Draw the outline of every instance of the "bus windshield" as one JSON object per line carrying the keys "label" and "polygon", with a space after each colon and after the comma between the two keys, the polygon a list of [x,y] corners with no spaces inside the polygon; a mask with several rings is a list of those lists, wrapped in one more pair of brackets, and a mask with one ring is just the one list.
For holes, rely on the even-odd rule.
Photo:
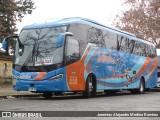
{"label": "bus windshield", "polygon": [[63,59],[63,46],[59,47],[56,47],[57,36],[61,34],[62,33],[66,32],[66,26],[63,26],[59,27],[42,28],[30,29],[26,29],[22,30],[19,36],[19,41],[22,43],[23,47],[24,48],[20,48],[19,45],[19,43],[17,41],[15,53],[15,57],[14,64],[20,66],[44,66],[56,64],[61,63]]}

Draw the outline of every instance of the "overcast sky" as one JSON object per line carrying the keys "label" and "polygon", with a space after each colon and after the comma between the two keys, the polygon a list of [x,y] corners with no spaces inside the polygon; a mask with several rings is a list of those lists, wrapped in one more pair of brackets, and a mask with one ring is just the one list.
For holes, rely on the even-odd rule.
{"label": "overcast sky", "polygon": [[[58,18],[75,17],[82,17],[91,19],[106,25],[110,26],[112,22],[111,19],[117,14],[121,13],[122,8],[122,4],[121,0],[33,0],[34,3],[36,8],[31,15],[25,15],[25,16],[22,20],[22,22],[17,22],[18,32],[19,33],[23,26],[29,25],[37,22],[41,22],[48,19]],[[160,51],[158,51],[158,52],[160,56]]]}
{"label": "overcast sky", "polygon": [[91,19],[97,21],[106,25],[111,25],[111,23],[110,19],[116,15],[118,13],[119,13],[122,8],[121,4],[121,0],[33,0],[34,3],[36,8],[31,15],[27,15],[23,18],[21,23],[19,22],[17,22],[17,26],[20,32],[23,26],[35,23],[36,22],[42,21],[46,19],[57,18],[76,17],[82,17]]}
{"label": "overcast sky", "polygon": [[[21,22],[17,22],[18,32],[18,34],[21,30],[23,26],[29,25],[37,22],[41,22],[45,20],[56,18],[78,17],[82,17],[91,19],[106,25],[111,25],[111,23],[110,19],[120,12],[120,11],[122,8],[121,4],[121,0],[33,0],[33,1],[35,4],[36,9],[33,11],[31,15],[25,15]],[[1,49],[1,45],[0,43],[0,47]]]}

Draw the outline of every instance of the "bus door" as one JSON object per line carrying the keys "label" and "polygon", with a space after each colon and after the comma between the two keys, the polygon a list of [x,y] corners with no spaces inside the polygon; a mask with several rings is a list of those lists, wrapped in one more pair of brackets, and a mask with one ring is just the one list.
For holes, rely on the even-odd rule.
{"label": "bus door", "polygon": [[79,41],[72,36],[67,36],[66,42],[65,53],[65,63],[67,67],[66,67],[67,83],[70,90],[73,91],[84,90],[85,83],[83,75],[84,67],[83,69],[83,64],[80,60],[80,50]]}

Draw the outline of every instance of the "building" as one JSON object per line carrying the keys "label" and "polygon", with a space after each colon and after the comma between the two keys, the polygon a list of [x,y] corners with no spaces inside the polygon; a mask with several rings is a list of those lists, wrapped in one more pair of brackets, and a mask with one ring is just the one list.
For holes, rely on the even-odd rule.
{"label": "building", "polygon": [[3,55],[6,53],[2,50],[0,50],[0,82],[3,82],[8,80],[6,79],[11,79],[12,77],[12,67],[13,63],[12,62],[12,58],[8,56]]}

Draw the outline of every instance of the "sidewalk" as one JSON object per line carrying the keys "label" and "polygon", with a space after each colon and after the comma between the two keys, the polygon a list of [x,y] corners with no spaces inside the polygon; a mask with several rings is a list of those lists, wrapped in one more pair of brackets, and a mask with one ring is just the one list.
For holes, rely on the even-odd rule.
{"label": "sidewalk", "polygon": [[[39,93],[34,93],[27,91],[17,91],[13,90],[13,87],[11,82],[4,83],[0,82],[0,100],[3,99],[14,98],[29,97],[39,97],[43,95]],[[149,92],[160,92],[160,88],[152,88],[154,89],[150,89]]]}

